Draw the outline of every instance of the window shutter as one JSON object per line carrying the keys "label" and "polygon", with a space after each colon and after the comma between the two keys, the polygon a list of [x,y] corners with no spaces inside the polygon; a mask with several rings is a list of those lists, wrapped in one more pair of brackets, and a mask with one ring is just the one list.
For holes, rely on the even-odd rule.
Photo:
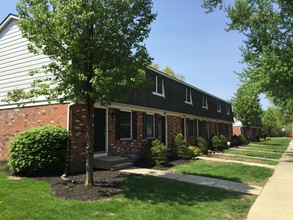
{"label": "window shutter", "polygon": [[116,140],[120,140],[120,110],[117,109],[115,112],[115,120],[116,118],[115,125],[115,134]]}
{"label": "window shutter", "polygon": [[137,138],[137,112],[132,112],[132,134],[133,132],[132,136],[133,140],[136,140]]}
{"label": "window shutter", "polygon": [[197,137],[198,137],[198,132],[197,125],[197,121],[195,118],[194,123],[194,136]]}
{"label": "window shutter", "polygon": [[185,136],[185,128],[184,123],[185,125],[184,120],[184,118],[182,118],[181,121],[182,135]]}
{"label": "window shutter", "polygon": [[155,138],[158,139],[159,139],[159,115],[154,115],[155,119]]}
{"label": "window shutter", "polygon": [[143,139],[146,139],[147,134],[147,130],[146,117],[146,113],[143,113]]}

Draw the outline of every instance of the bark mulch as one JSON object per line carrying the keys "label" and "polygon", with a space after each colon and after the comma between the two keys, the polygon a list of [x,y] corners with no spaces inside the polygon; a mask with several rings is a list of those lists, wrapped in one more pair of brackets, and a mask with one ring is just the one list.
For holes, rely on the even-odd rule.
{"label": "bark mulch", "polygon": [[[94,186],[85,186],[85,173],[80,173],[71,175],[66,177],[62,177],[61,175],[57,175],[37,177],[33,177],[34,179],[42,181],[46,181],[52,188],[52,194],[57,197],[66,199],[81,200],[92,200],[107,199],[111,198],[116,195],[123,192],[126,186],[123,184],[123,180],[128,176],[133,176],[133,174],[128,174],[122,173],[118,171],[100,170],[94,170]],[[167,163],[163,166],[154,166],[147,161],[137,161],[134,165],[138,167],[157,169],[162,170],[166,170],[175,165],[181,164],[187,162],[184,160],[178,160]],[[0,164],[0,172],[6,172],[10,177],[11,175],[5,167],[4,164]]]}

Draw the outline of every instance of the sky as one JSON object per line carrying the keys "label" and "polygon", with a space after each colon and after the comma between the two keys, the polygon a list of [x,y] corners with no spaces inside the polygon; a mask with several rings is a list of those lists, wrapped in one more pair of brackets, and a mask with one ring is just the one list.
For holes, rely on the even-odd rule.
{"label": "sky", "polygon": [[[242,58],[239,48],[243,44],[244,36],[235,31],[227,32],[225,30],[229,21],[224,12],[217,10],[207,15],[201,6],[202,0],[153,0],[153,12],[157,13],[157,17],[151,26],[152,29],[147,40],[145,42],[150,55],[154,59],[153,62],[159,64],[161,69],[167,66],[171,67],[175,73],[184,75],[186,83],[190,84],[198,88],[225,100],[230,100],[234,95],[240,83],[236,72],[241,73],[245,65],[241,63]],[[15,6],[18,0],[0,0],[0,23],[10,13],[17,13]],[[264,110],[271,104],[262,95],[261,102]],[[234,0],[224,0],[225,4],[227,5]]]}

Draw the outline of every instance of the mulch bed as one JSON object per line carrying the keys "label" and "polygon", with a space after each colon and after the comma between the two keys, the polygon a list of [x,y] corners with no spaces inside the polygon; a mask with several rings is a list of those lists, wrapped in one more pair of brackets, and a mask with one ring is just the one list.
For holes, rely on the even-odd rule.
{"label": "mulch bed", "polygon": [[123,179],[131,174],[124,174],[118,171],[98,170],[94,172],[94,186],[85,186],[85,175],[84,173],[73,175],[66,177],[66,180],[60,176],[41,177],[37,177],[36,179],[48,182],[51,185],[53,193],[56,197],[67,199],[84,200],[90,200],[107,199],[112,197],[120,193],[124,190]]}
{"label": "mulch bed", "polygon": [[[51,185],[52,189],[52,194],[57,197],[66,199],[83,200],[92,200],[107,199],[111,198],[116,195],[123,192],[125,188],[123,181],[127,176],[133,176],[133,174],[128,174],[122,173],[118,171],[100,170],[94,170],[94,185],[89,187],[85,186],[85,173],[74,174],[69,176],[65,178],[62,178],[61,175],[56,175],[44,177],[33,177],[38,180],[45,181]],[[184,160],[176,160],[170,162],[164,166],[154,166],[146,160],[135,161],[134,166],[138,167],[149,168],[153,169],[166,170],[173,166],[180,164],[188,162]],[[5,172],[10,175],[9,171],[6,170],[3,165],[0,164],[0,172]]]}

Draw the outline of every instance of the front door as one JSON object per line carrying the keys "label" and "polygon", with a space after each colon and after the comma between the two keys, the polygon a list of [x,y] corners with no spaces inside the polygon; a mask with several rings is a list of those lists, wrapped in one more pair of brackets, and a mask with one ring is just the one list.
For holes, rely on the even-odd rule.
{"label": "front door", "polygon": [[94,113],[94,152],[105,152],[106,150],[106,109],[99,108],[95,108]]}

